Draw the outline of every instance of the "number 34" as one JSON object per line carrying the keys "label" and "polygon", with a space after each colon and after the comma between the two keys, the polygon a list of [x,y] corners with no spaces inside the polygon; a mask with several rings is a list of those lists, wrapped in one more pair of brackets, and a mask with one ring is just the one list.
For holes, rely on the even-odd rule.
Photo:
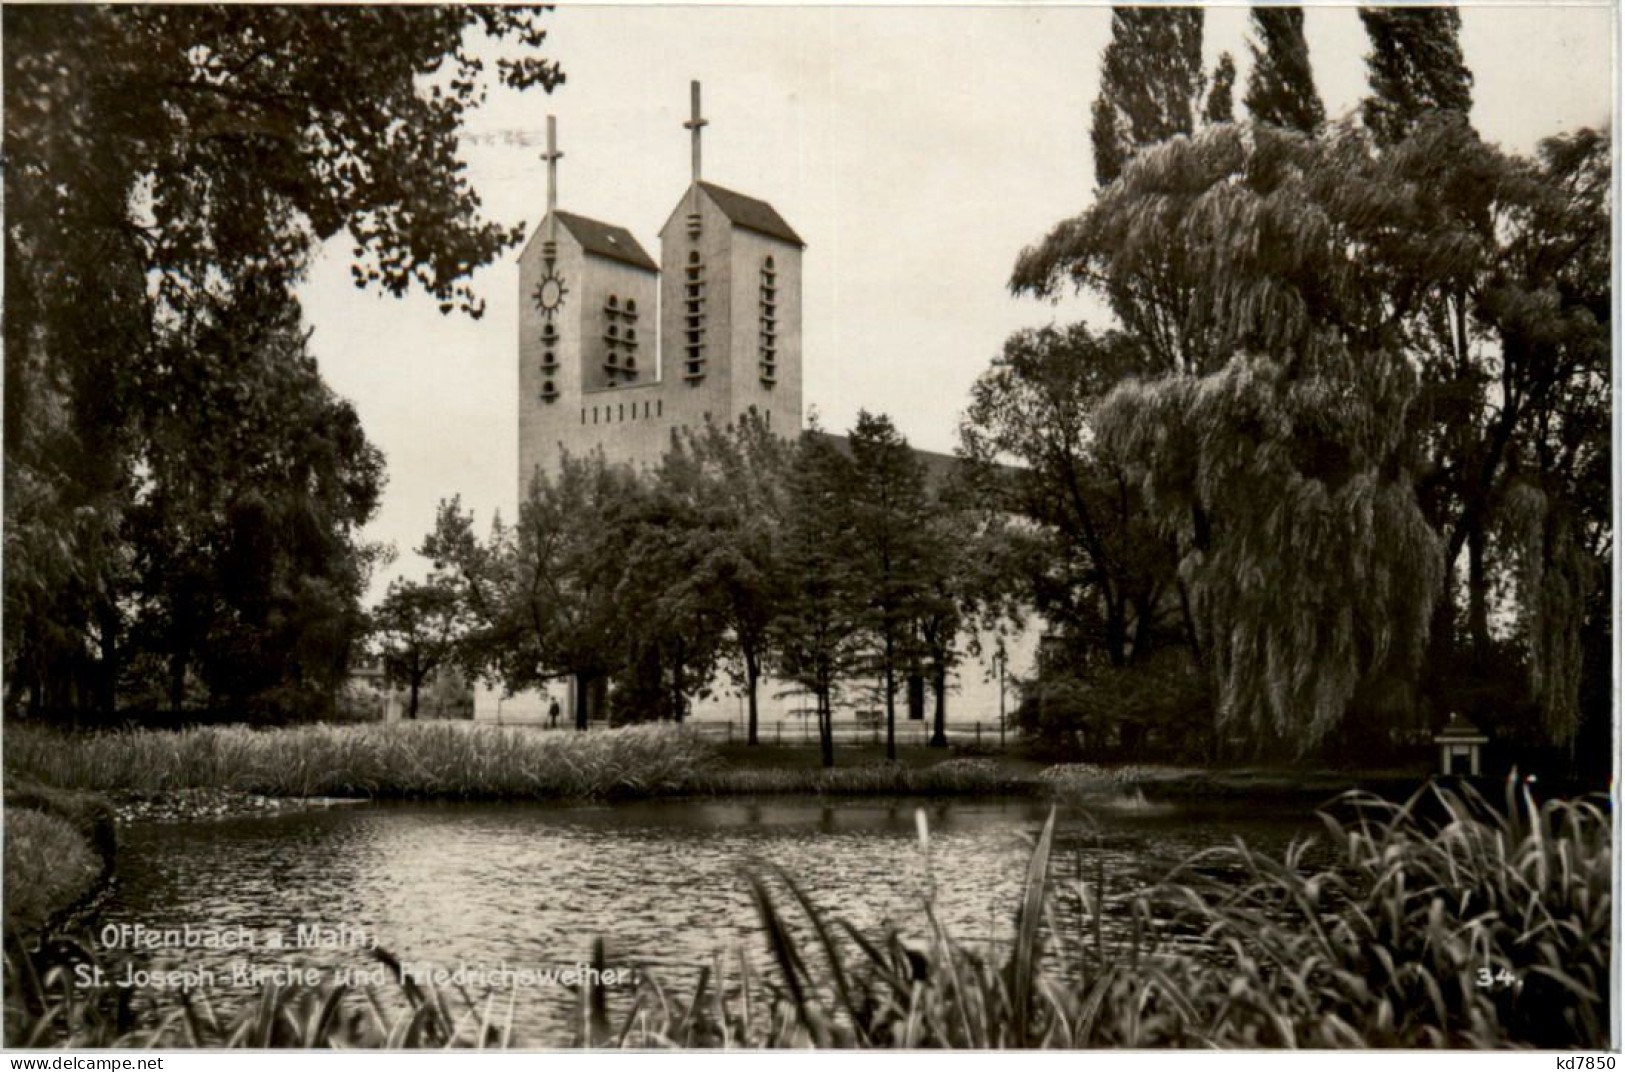
{"label": "number 34", "polygon": [[1480,967],[1477,973],[1477,985],[1481,988],[1499,988],[1516,986],[1519,980],[1517,976],[1508,969],[1504,967],[1497,969],[1493,974],[1488,967]]}

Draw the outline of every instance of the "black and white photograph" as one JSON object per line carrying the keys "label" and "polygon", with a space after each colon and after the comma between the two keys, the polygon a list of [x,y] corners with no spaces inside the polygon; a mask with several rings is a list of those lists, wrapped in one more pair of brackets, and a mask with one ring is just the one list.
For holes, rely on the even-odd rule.
{"label": "black and white photograph", "polygon": [[597,5],[3,4],[3,1044],[8,1051],[1397,1050],[1619,1051],[1613,798],[1619,767],[1615,291],[1619,5],[1603,2],[1437,5]]}

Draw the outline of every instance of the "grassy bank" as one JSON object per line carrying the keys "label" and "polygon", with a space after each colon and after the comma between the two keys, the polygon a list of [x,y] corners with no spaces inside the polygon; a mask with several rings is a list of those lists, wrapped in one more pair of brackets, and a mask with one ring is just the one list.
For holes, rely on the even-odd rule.
{"label": "grassy bank", "polygon": [[109,803],[98,794],[70,791],[38,784],[26,778],[7,776],[4,797],[4,905],[6,930],[27,933],[38,931],[89,897],[111,873],[115,849],[114,815]]}
{"label": "grassy bank", "polygon": [[[157,1026],[121,1028],[111,1000],[87,1000],[66,986],[67,972],[8,953],[6,1037],[10,1045],[311,1046],[578,1045],[656,1047],[785,1046],[854,1047],[1345,1047],[1608,1048],[1612,897],[1611,818],[1598,804],[1513,797],[1496,809],[1474,796],[1435,789],[1399,807],[1368,797],[1344,801],[1344,821],[1326,820],[1335,859],[1322,869],[1304,867],[1298,847],[1273,857],[1239,846],[1210,854],[1129,900],[1134,937],[1113,943],[1102,938],[1103,889],[1059,880],[1050,868],[1054,816],[1037,839],[1016,904],[1014,938],[994,949],[962,942],[937,924],[928,896],[920,908],[931,929],[925,942],[857,930],[816,910],[792,877],[776,870],[749,877],[770,968],[765,975],[718,957],[685,992],[643,978],[628,1010],[611,1020],[600,991],[584,990],[576,1029],[557,1039],[514,1038],[505,997],[433,992],[405,984],[389,1003],[328,986],[268,991],[229,1022],[217,1020],[203,998],[186,1000]],[[1208,952],[1196,955],[1163,939],[1175,933],[1204,935]],[[1063,899],[1080,906],[1076,927],[1056,929]],[[1246,878],[1202,878],[1216,863]]]}
{"label": "grassy bank", "polygon": [[102,861],[85,838],[70,822],[58,816],[28,808],[7,807],[4,814],[4,907],[6,928],[32,932],[44,926],[54,916],[87,896],[94,888],[102,870]]}
{"label": "grassy bank", "polygon": [[65,789],[88,789],[124,795],[178,794],[220,789],[272,797],[325,797],[480,799],[576,799],[748,793],[919,794],[1021,793],[1045,790],[1036,765],[1019,760],[958,757],[939,749],[906,748],[897,763],[886,763],[879,748],[851,749],[833,771],[819,767],[817,749],[720,747],[674,726],[643,726],[582,734],[454,723],[412,725],[312,726],[260,730],[214,726],[175,731],[125,730],[75,736],[27,726],[8,727],[6,739],[7,778],[23,778]]}
{"label": "grassy bank", "polygon": [[1015,750],[986,755],[909,745],[889,762],[880,746],[858,745],[838,749],[836,768],[824,769],[817,748],[713,743],[671,724],[582,733],[430,721],[418,724],[289,727],[257,730],[238,726],[207,726],[176,731],[131,729],[88,734],[66,734],[35,726],[8,726],[5,753],[8,788],[19,781],[113,794],[126,817],[176,817],[266,810],[282,799],[324,797],[479,800],[620,798],[695,795],[1028,795],[1080,803],[1140,794],[1171,800],[1289,800],[1312,807],[1355,785],[1403,795],[1418,783],[1415,775],[1354,778],[1348,772],[1258,771],[1044,763]]}

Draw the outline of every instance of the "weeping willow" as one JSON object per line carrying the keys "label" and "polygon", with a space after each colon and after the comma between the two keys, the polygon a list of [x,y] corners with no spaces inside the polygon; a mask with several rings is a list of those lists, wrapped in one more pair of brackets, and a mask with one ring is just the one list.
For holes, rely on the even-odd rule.
{"label": "weeping willow", "polygon": [[1178,534],[1184,553],[1180,564],[1201,649],[1214,684],[1219,724],[1260,741],[1282,741],[1304,749],[1319,743],[1341,720],[1360,691],[1387,678],[1412,675],[1426,645],[1430,615],[1443,579],[1442,548],[1416,503],[1410,480],[1392,466],[1397,415],[1381,412],[1393,402],[1355,379],[1341,383],[1328,376],[1291,379],[1280,360],[1244,353],[1206,377],[1179,376],[1119,387],[1097,413],[1097,427],[1111,451],[1132,462],[1159,523]]}
{"label": "weeping willow", "polygon": [[1560,747],[1572,744],[1580,724],[1579,694],[1583,664],[1583,630],[1588,596],[1596,584],[1597,563],[1576,537],[1568,519],[1550,504],[1546,495],[1532,484],[1520,482],[1509,488],[1503,510],[1503,534],[1514,546],[1518,592],[1518,615],[1527,643],[1531,691],[1539,707],[1545,731],[1552,742]]}
{"label": "weeping willow", "polygon": [[1214,691],[1221,728],[1304,750],[1324,740],[1362,695],[1395,680],[1414,680],[1444,576],[1442,545],[1417,502],[1407,461],[1407,412],[1417,392],[1416,370],[1384,325],[1392,312],[1390,263],[1405,255],[1406,189],[1380,179],[1381,163],[1364,133],[1343,124],[1317,139],[1273,128],[1232,125],[1171,141],[1141,155],[1086,215],[1055,232],[1018,267],[1018,280],[1041,292],[1067,278],[1105,291],[1120,318],[1164,355],[1162,378],[1121,385],[1093,418],[1103,443],[1137,476],[1158,523],[1178,537],[1191,618]]}

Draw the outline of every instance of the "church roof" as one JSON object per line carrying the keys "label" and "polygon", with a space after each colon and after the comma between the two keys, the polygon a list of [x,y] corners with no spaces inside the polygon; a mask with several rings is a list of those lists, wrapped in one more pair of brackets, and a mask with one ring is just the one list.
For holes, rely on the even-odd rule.
{"label": "church roof", "polygon": [[[960,459],[953,455],[913,448],[913,454],[924,469],[928,488],[939,488],[945,485],[960,463]],[[847,457],[852,456],[849,436],[818,431],[809,433],[823,440]]]}
{"label": "church roof", "polygon": [[562,211],[555,211],[555,217],[583,247],[585,252],[649,271],[658,271],[658,265],[626,228]]}
{"label": "church roof", "polygon": [[707,193],[731,222],[740,227],[805,248],[805,243],[771,204],[701,180],[698,186]]}

